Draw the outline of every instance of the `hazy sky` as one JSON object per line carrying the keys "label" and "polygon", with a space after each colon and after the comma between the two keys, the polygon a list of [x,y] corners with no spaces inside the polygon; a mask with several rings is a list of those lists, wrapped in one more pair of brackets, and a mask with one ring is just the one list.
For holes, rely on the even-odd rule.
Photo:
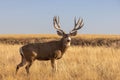
{"label": "hazy sky", "polygon": [[78,19],[79,17],[83,18],[84,22],[84,26],[80,31],[79,29],[79,33],[86,34],[120,34],[120,0],[0,0],[0,34],[19,34],[23,33],[32,34],[40,34],[45,33],[47,34],[52,33],[56,33],[56,31],[53,26],[53,17],[55,16],[59,16],[60,18],[61,28],[65,30],[63,31],[69,32],[74,26],[74,19],[75,15]]}

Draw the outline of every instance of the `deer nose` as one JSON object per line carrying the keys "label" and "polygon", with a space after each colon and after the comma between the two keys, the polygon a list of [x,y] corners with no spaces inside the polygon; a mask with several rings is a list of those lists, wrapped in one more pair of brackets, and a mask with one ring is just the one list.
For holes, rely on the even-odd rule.
{"label": "deer nose", "polygon": [[71,40],[71,38],[69,36],[67,39],[67,42],[70,42]]}
{"label": "deer nose", "polygon": [[68,39],[67,42],[68,42],[72,41]]}

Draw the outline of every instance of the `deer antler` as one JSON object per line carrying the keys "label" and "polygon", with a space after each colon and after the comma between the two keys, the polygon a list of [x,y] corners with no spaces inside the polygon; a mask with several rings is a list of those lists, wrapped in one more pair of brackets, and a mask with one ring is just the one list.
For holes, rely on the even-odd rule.
{"label": "deer antler", "polygon": [[57,17],[58,16],[54,16],[53,21],[54,28],[57,29],[57,33],[59,34],[63,33],[62,34],[66,33],[64,31],[60,29],[60,28],[59,16]]}
{"label": "deer antler", "polygon": [[83,27],[84,23],[83,24],[83,19],[80,19],[80,17],[76,23],[76,16],[74,19],[74,24],[75,24],[73,29],[72,30],[71,32],[70,30],[70,34],[74,36],[75,35],[77,34],[77,30],[81,29]]}
{"label": "deer antler", "polygon": [[79,18],[76,24],[76,16],[74,19],[74,23],[75,25],[72,31],[78,30],[82,28],[84,24],[83,21],[84,20]]}

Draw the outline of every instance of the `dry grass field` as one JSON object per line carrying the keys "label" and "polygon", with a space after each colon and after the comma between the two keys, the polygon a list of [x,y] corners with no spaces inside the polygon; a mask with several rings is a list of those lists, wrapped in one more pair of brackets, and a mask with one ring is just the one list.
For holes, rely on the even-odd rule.
{"label": "dry grass field", "polygon": [[[101,46],[91,47],[93,46],[71,46],[67,51],[63,57],[63,58],[57,61],[58,71],[55,73],[54,74],[51,70],[51,66],[50,61],[35,61],[31,67],[30,70],[30,76],[27,76],[25,71],[24,67],[20,69],[17,75],[15,75],[15,73],[16,65],[20,62],[21,58],[20,54],[19,53],[19,48],[23,45],[14,45],[4,44],[0,43],[0,80],[120,80],[120,48],[109,47]],[[104,35],[98,36],[97,35],[93,37],[91,36],[87,37],[87,35],[85,35],[85,37],[86,38],[88,39],[96,37],[102,37],[107,38]],[[116,38],[116,39],[120,38],[119,34],[118,36],[110,35],[112,36],[106,36],[109,38]],[[17,36],[17,38],[21,38],[24,36]],[[11,37],[8,35],[4,36],[3,37]],[[56,38],[56,35],[53,36]],[[1,38],[2,36],[0,34],[0,36]],[[15,35],[14,38],[16,38]],[[29,35],[25,36],[28,37],[28,36]],[[50,37],[52,36],[47,36]],[[37,37],[39,37],[38,35]],[[79,37],[78,35],[77,37]],[[81,37],[83,37],[84,38],[84,36]]]}
{"label": "dry grass field", "polygon": [[[47,38],[58,38],[59,36],[55,34],[0,34],[0,38],[16,38],[14,39],[18,38],[16,39],[27,38],[40,38],[38,37],[42,38],[44,37]],[[120,39],[120,35],[108,35],[100,34],[102,35],[94,34],[80,34],[82,35],[78,34],[78,35],[74,37],[76,38],[83,38],[88,39],[101,38],[105,38],[116,39]]]}

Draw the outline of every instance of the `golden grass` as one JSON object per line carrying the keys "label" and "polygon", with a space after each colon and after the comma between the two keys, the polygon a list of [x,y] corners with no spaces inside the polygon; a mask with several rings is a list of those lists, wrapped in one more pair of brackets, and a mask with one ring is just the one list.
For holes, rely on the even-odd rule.
{"label": "golden grass", "polygon": [[51,68],[50,61],[35,61],[31,67],[30,69],[30,73],[31,73],[29,77],[27,77],[24,67],[20,69],[17,75],[15,75],[15,72],[16,66],[20,61],[21,57],[19,53],[19,47],[23,46],[21,45],[10,45],[0,44],[0,80],[120,80],[120,49],[117,49],[109,47],[110,48],[102,47],[86,47],[74,46],[70,47],[63,57],[63,58],[57,61],[58,70],[54,75],[51,71]]}
{"label": "golden grass", "polygon": [[27,38],[39,38],[43,37],[50,38],[54,38],[59,37],[55,34],[0,34],[0,38],[9,38],[7,39],[12,38],[18,39]]}
{"label": "golden grass", "polygon": [[[12,38],[18,39],[25,38],[39,38],[43,37],[50,38],[58,38],[60,37],[56,34],[0,34],[0,38],[9,38],[7,39]],[[105,38],[116,39],[120,39],[120,35],[119,34],[117,35],[112,35],[98,34],[79,34],[73,38],[79,38],[90,39],[101,38]]]}

